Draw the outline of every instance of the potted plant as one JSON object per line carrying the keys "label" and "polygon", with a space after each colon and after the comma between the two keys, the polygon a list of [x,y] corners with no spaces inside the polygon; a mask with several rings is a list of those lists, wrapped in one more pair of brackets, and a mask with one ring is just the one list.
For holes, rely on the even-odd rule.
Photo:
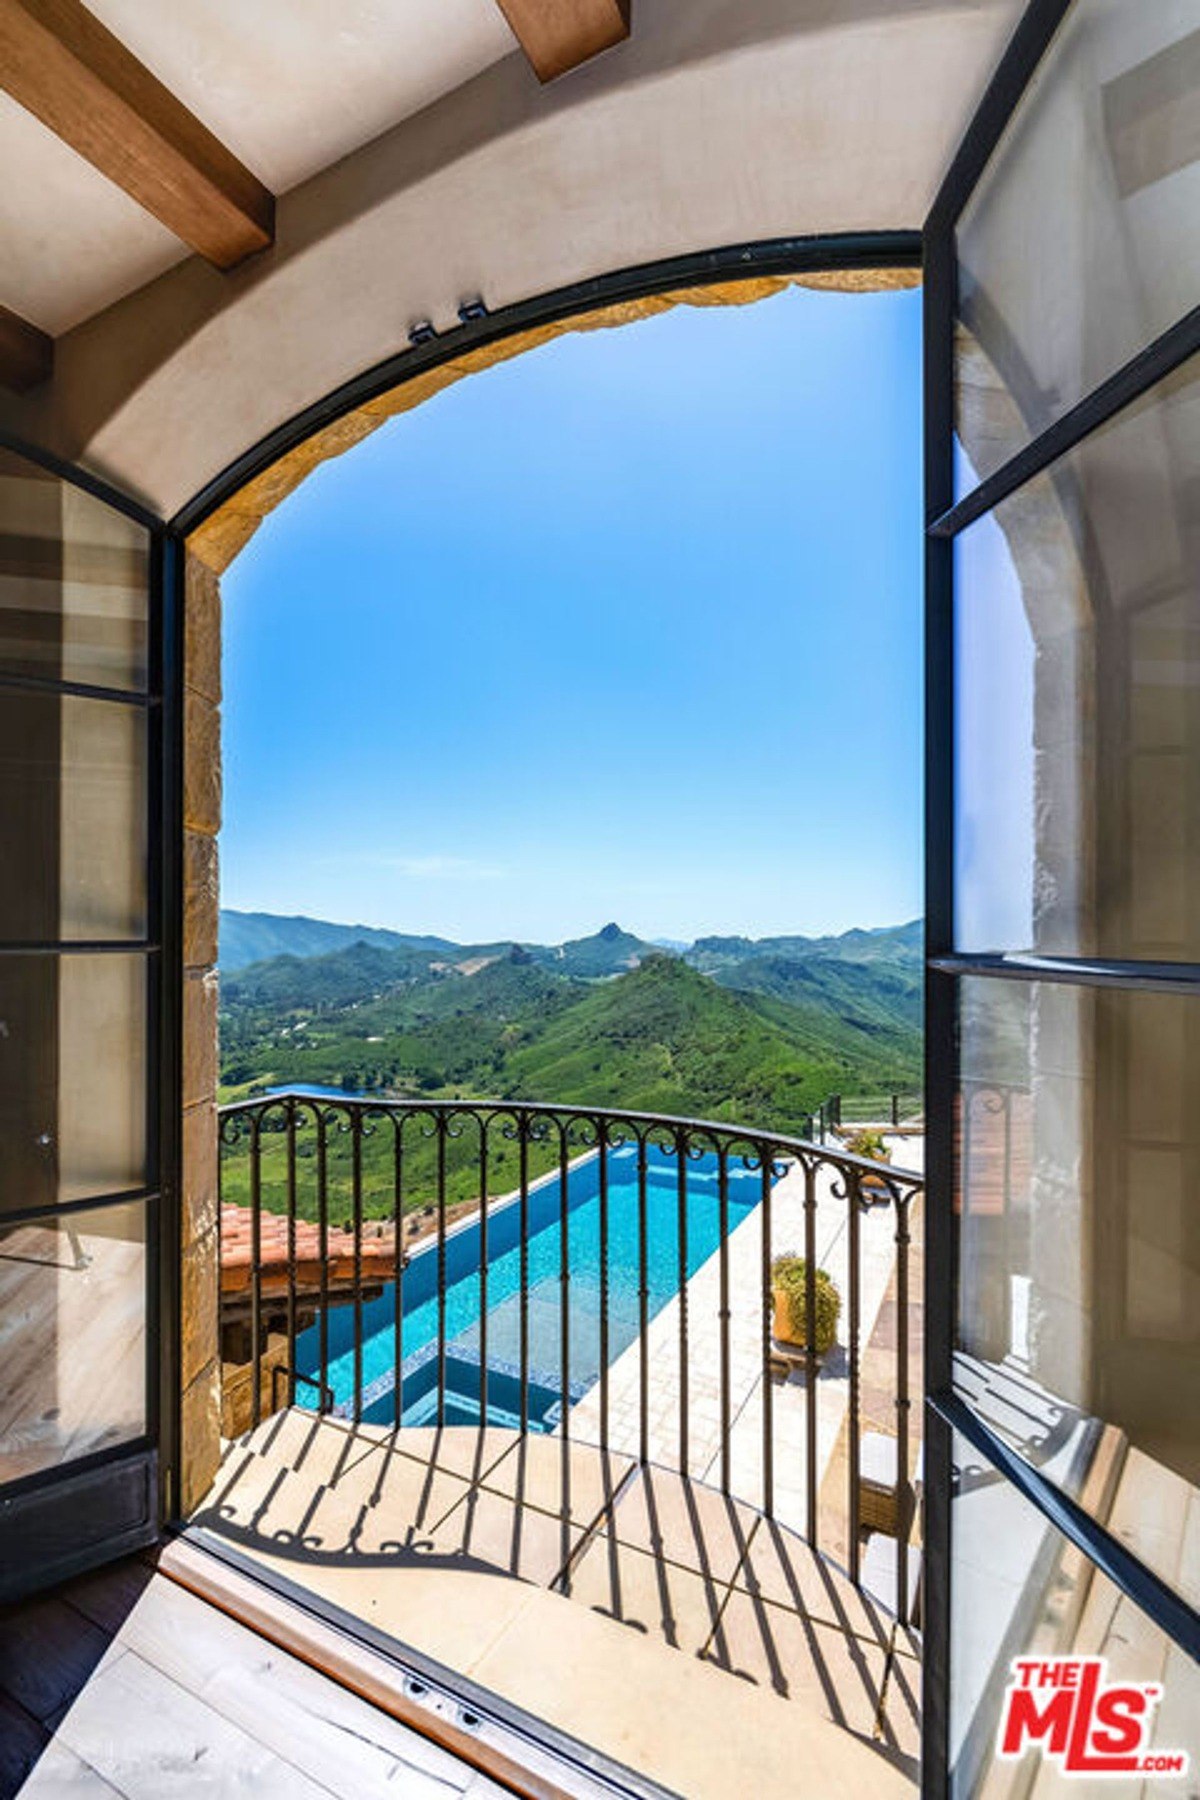
{"label": "potted plant", "polygon": [[[846,1149],[851,1154],[884,1163],[891,1162],[891,1153],[880,1130],[872,1127],[865,1127],[853,1132],[846,1142]],[[861,1177],[859,1191],[861,1200],[868,1205],[888,1202],[891,1193],[884,1182],[868,1175]]]}
{"label": "potted plant", "polygon": [[[785,1252],[775,1258],[772,1267],[774,1307],[774,1336],[778,1342],[806,1348],[808,1340],[807,1297],[808,1292],[807,1265],[804,1258],[793,1252]],[[815,1357],[818,1362],[834,1347],[841,1304],[840,1291],[827,1271],[818,1267],[814,1274],[815,1319],[813,1333],[813,1345]]]}

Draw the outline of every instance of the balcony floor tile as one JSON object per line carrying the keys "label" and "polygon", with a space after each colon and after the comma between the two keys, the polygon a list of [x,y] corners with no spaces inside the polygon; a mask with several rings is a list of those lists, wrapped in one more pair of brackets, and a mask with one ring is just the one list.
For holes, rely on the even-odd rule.
{"label": "balcony floor tile", "polygon": [[642,1634],[697,1656],[710,1640],[729,1592],[728,1587],[609,1537],[598,1536],[592,1542],[557,1589],[573,1600]]}
{"label": "balcony floor tile", "polygon": [[887,1650],[891,1644],[894,1623],[888,1615],[826,1560],[815,1554],[803,1539],[764,1518],[760,1523],[734,1579],[734,1590],[785,1608]]}
{"label": "balcony floor tile", "polygon": [[724,1586],[731,1581],[745,1553],[759,1518],[753,1509],[683,1477],[648,1466],[619,1495],[609,1529],[620,1543],[647,1551]]}
{"label": "balcony floor tile", "polygon": [[705,1657],[716,1665],[788,1699],[802,1699],[842,1727],[870,1740],[876,1731],[888,1661],[887,1648],[845,1636],[841,1631],[740,1591],[731,1595]]}
{"label": "balcony floor tile", "polygon": [[565,1512],[575,1525],[592,1526],[611,1506],[634,1465],[629,1457],[555,1437],[539,1436],[513,1442],[510,1435],[510,1448],[485,1477],[484,1485],[491,1491],[502,1493],[556,1517]]}
{"label": "balcony floor tile", "polygon": [[432,1545],[437,1556],[456,1556],[486,1564],[507,1575],[543,1586],[551,1586],[583,1538],[582,1529],[565,1518],[559,1518],[483,1488],[471,1488],[440,1521],[432,1533]]}

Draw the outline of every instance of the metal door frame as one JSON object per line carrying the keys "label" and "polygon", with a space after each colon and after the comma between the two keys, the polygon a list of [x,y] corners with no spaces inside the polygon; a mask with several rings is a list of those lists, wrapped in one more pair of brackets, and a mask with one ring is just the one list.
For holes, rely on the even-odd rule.
{"label": "metal door frame", "polygon": [[[5,1223],[82,1212],[135,1200],[146,1208],[146,1430],[139,1437],[15,1480],[0,1489],[0,1598],[8,1600],[50,1585],[157,1540],[178,1506],[180,1345],[179,1341],[182,942],[183,554],[181,536],[137,501],[96,476],[2,430],[0,447],[88,494],[145,528],[149,542],[147,691],[143,703],[147,719],[147,934],[144,939],[93,946],[60,941],[0,946],[0,954],[136,951],[146,956],[148,1005],[146,1028],[146,1184],[129,1194],[107,1195],[6,1214]],[[54,691],[130,701],[129,696],[81,683],[57,683]],[[30,685],[14,677],[0,686]]]}
{"label": "metal door frame", "polygon": [[957,1263],[953,1110],[959,1081],[956,988],[959,977],[1042,980],[1157,992],[1186,990],[1200,1001],[1200,966],[1076,958],[958,954],[954,923],[954,537],[1200,349],[1200,307],[1178,320],[958,502],[954,493],[954,338],[957,302],[956,224],[1059,27],[1078,0],[1031,0],[966,131],[924,228],[924,346],[926,593],[926,1080],[925,1471],[922,1744],[922,1800],[943,1800],[949,1791],[949,1737],[952,1432],[960,1434],[1172,1639],[1200,1658],[1200,1618],[1144,1564],[1041,1474],[1011,1452],[954,1392],[952,1378]]}

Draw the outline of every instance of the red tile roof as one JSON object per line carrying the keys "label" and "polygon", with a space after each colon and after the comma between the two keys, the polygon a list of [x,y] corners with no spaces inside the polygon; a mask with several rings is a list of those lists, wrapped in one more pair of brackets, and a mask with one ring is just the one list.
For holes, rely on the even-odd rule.
{"label": "red tile roof", "polygon": [[[250,1290],[252,1269],[252,1215],[249,1207],[224,1203],[221,1208],[221,1294],[236,1295]],[[260,1292],[266,1296],[284,1295],[288,1292],[289,1222],[284,1214],[260,1213]],[[396,1259],[393,1227],[365,1222],[361,1246],[361,1277],[365,1287],[394,1279]],[[343,1293],[353,1286],[355,1273],[354,1234],[339,1227],[329,1226],[326,1236],[327,1282],[331,1293]],[[297,1290],[316,1290],[321,1284],[320,1230],[316,1224],[295,1220],[295,1275]]]}

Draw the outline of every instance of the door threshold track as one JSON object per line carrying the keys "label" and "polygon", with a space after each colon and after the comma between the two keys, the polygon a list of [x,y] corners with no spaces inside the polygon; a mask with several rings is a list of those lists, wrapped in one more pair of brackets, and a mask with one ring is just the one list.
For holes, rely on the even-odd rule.
{"label": "door threshold track", "polygon": [[677,1793],[619,1763],[294,1582],[270,1570],[203,1526],[189,1526],[164,1543],[157,1561],[160,1572],[209,1602],[526,1800],[682,1800]]}

